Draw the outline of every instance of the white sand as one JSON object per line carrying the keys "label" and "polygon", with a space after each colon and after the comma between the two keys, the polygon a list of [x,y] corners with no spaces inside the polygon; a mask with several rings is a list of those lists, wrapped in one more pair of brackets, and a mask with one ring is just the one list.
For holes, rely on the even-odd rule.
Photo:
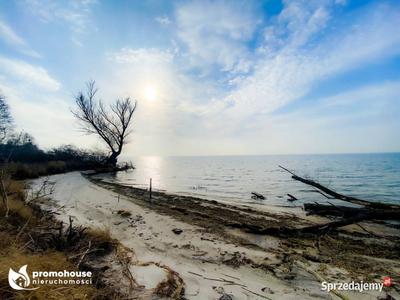
{"label": "white sand", "polygon": [[[76,223],[92,227],[110,227],[113,236],[118,239],[121,243],[135,252],[138,260],[142,262],[151,261],[166,265],[180,274],[186,285],[185,297],[189,299],[220,299],[222,288],[226,294],[234,295],[234,299],[264,299],[253,294],[236,285],[226,285],[222,282],[206,279],[188,272],[196,273],[209,278],[230,280],[243,285],[248,289],[271,299],[339,299],[333,295],[321,290],[321,284],[310,274],[299,267],[294,267],[292,271],[296,276],[295,280],[287,281],[281,280],[259,268],[252,268],[249,264],[236,269],[221,263],[225,259],[229,259],[237,252],[258,263],[266,262],[270,264],[279,263],[274,254],[245,248],[224,241],[218,236],[211,234],[203,234],[194,226],[177,221],[169,216],[161,215],[130,202],[127,197],[122,196],[97,186],[88,181],[77,172],[53,176],[49,179],[56,182],[56,193],[51,197],[61,206],[66,205],[61,211],[60,220],[68,221],[68,217],[72,216]],[[148,267],[131,267],[131,271],[139,283],[144,285],[148,288],[152,288],[165,278],[165,271],[153,265]],[[377,299],[377,295],[384,296],[384,293],[372,292],[363,293],[355,292],[343,292],[353,299]],[[263,246],[274,248],[279,247],[279,240],[265,236],[259,241],[252,241]],[[132,214],[131,218],[124,218],[117,214],[117,210],[129,210]],[[177,236],[172,231],[175,227],[184,231]],[[273,294],[261,291],[264,287],[268,287],[272,290]]]}

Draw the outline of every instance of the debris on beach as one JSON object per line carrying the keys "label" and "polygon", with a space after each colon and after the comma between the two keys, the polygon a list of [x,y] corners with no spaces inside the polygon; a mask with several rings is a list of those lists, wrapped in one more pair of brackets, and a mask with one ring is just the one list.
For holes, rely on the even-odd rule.
{"label": "debris on beach", "polygon": [[197,187],[195,186],[191,186],[190,189],[197,190],[203,190],[207,191],[208,190],[207,187],[205,187],[198,185]]}
{"label": "debris on beach", "polygon": [[117,213],[118,214],[123,217],[127,217],[131,216],[131,212],[126,210],[118,210]]}
{"label": "debris on beach", "polygon": [[[160,193],[153,200],[151,213],[167,215],[178,221],[196,226],[194,230],[195,236],[190,237],[189,228],[170,222],[166,234],[165,249],[161,245],[149,243],[150,248],[169,256],[183,255],[197,266],[199,262],[208,263],[198,269],[194,268],[189,274],[200,277],[196,279],[182,273],[189,284],[190,290],[188,295],[197,295],[200,285],[202,294],[204,286],[213,282],[222,283],[228,295],[239,299],[243,294],[254,299],[267,299],[272,295],[278,297],[288,293],[298,293],[293,289],[285,289],[272,284],[273,291],[263,283],[258,285],[249,284],[249,278],[239,279],[225,278],[221,270],[247,271],[251,274],[255,273],[284,282],[291,286],[304,282],[304,275],[308,279],[304,299],[310,296],[310,287],[318,286],[319,282],[312,273],[297,265],[297,261],[301,262],[309,269],[329,280],[340,278],[344,280],[357,276],[364,281],[377,277],[384,272],[392,274],[393,278],[398,277],[392,260],[398,256],[398,248],[392,247],[399,239],[385,231],[381,234],[377,231],[384,227],[365,227],[370,231],[377,232],[374,236],[366,234],[356,227],[350,228],[344,237],[343,232],[310,229],[317,225],[306,217],[283,212],[278,213],[268,210],[257,210],[248,206],[233,206],[210,200],[200,200],[192,196],[172,195]],[[148,209],[148,200],[141,190],[130,187],[122,187],[118,185],[92,180],[99,185],[132,198],[135,203]],[[366,254],[359,237],[368,237],[368,244],[373,246],[374,252]],[[181,243],[170,244],[171,231],[183,238]],[[241,287],[241,292],[232,296],[230,285]],[[140,214],[136,216],[136,211],[132,210],[133,214],[129,221],[143,218]],[[158,230],[160,237],[150,242],[157,243],[163,239],[162,230]],[[212,268],[218,265],[217,276],[209,275]],[[225,295],[212,292],[216,300]],[[142,213],[148,223],[152,220],[152,216],[146,216]],[[331,220],[318,218],[318,224]],[[235,248],[226,248],[225,242],[229,242]],[[339,206],[335,204],[332,208],[337,210]],[[156,229],[157,223],[151,223]],[[135,237],[144,235],[140,232]],[[182,237],[183,230],[187,236]],[[287,198],[286,193],[281,196]],[[271,247],[271,240],[275,246]],[[166,252],[171,248],[175,250]],[[193,282],[197,282],[194,288]]]}
{"label": "debris on beach", "polygon": [[275,293],[270,289],[272,288],[270,288],[266,286],[267,287],[264,287],[260,290],[266,293],[273,294]]}
{"label": "debris on beach", "polygon": [[183,231],[182,230],[178,228],[175,228],[171,230],[177,235],[180,235]]}
{"label": "debris on beach", "polygon": [[253,199],[257,199],[266,200],[266,197],[259,193],[255,192],[251,192],[252,196],[250,197]]}
{"label": "debris on beach", "polygon": [[216,293],[223,295],[218,299],[221,300],[233,300],[234,298],[233,296],[226,293],[223,287],[219,286],[219,287],[214,286],[212,287],[215,292],[218,292]]}
{"label": "debris on beach", "polygon": [[329,230],[332,228],[338,228],[353,224],[360,226],[358,223],[362,221],[374,220],[385,221],[396,221],[400,219],[400,205],[369,201],[353,197],[340,194],[312,180],[303,178],[294,173],[286,168],[279,166],[282,169],[291,174],[293,179],[314,187],[318,193],[322,194],[326,199],[335,199],[362,206],[362,208],[358,208],[338,206],[328,201],[329,205],[306,203],[303,205],[303,209],[310,211],[314,214],[323,216],[330,215],[341,216],[341,220],[309,226],[301,229],[302,232],[321,232],[321,230]]}

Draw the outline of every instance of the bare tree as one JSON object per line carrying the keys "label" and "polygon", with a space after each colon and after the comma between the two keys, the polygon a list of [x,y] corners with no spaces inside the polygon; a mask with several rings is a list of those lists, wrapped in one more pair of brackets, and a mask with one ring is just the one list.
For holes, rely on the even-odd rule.
{"label": "bare tree", "polygon": [[87,93],[86,97],[82,91],[75,96],[75,102],[77,106],[76,110],[71,109],[71,111],[80,123],[81,130],[87,134],[97,134],[107,145],[110,150],[110,154],[104,164],[115,166],[117,162],[117,158],[122,152],[123,145],[127,143],[127,138],[132,132],[132,130],[128,130],[133,114],[137,107],[137,100],[133,104],[128,97],[124,101],[117,99],[114,104],[110,104],[110,110],[106,109],[102,101],[100,99],[98,102],[94,99],[97,91],[94,80],[87,83]]}
{"label": "bare tree", "polygon": [[[10,113],[9,108],[4,96],[0,90],[0,145],[7,138],[7,134],[12,130],[12,125],[13,121]],[[6,157],[2,157],[0,164],[0,197],[2,198],[4,206],[6,207],[6,212],[5,217],[8,217],[9,211],[8,197],[6,183],[9,179],[9,174],[7,174],[8,163],[12,152],[11,150],[10,154]],[[12,149],[13,149],[15,145],[13,145]]]}
{"label": "bare tree", "polygon": [[4,95],[3,95],[0,90],[0,143],[1,143],[6,139],[8,131],[10,131],[11,128],[12,130],[12,118],[9,109],[9,107],[5,99]]}

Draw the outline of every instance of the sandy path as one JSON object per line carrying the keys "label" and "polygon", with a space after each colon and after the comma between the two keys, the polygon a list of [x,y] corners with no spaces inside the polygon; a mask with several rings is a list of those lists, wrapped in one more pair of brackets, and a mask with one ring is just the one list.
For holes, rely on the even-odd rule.
{"label": "sandy path", "polygon": [[[221,299],[221,288],[235,299],[264,299],[245,290],[242,286],[234,285],[227,285],[223,282],[205,279],[189,272],[195,273],[209,278],[230,280],[245,286],[249,290],[271,299],[339,299],[321,290],[321,284],[310,274],[298,267],[294,267],[290,274],[295,274],[296,279],[288,281],[279,279],[271,273],[261,268],[254,268],[253,264],[243,265],[235,269],[226,262],[235,256],[245,257],[260,265],[266,261],[270,264],[281,263],[274,253],[246,248],[224,241],[220,237],[210,233],[205,233],[201,228],[177,221],[169,216],[158,214],[151,210],[132,203],[128,198],[95,185],[76,172],[66,174],[53,176],[49,179],[56,182],[56,192],[52,198],[61,206],[65,205],[58,219],[66,221],[70,215],[81,225],[95,227],[110,227],[112,235],[123,244],[134,251],[139,261],[148,261],[159,262],[178,272],[186,284],[185,298],[190,299]],[[132,267],[131,271],[140,283],[144,284],[148,288],[154,287],[164,276],[159,271],[148,268]],[[356,292],[346,292],[353,299],[374,299],[383,293],[371,292],[367,295]],[[117,214],[117,210],[126,210],[132,212],[132,217],[124,218]],[[279,242],[271,237],[270,241],[265,244],[269,247],[279,247]],[[175,228],[181,229],[182,233],[178,235],[173,232]],[[273,292],[263,291],[266,286]]]}

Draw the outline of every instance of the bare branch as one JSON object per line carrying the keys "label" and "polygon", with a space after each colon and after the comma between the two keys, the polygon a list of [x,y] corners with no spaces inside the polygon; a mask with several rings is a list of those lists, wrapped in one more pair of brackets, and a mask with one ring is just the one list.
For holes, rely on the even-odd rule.
{"label": "bare branch", "polygon": [[118,157],[122,151],[123,145],[127,143],[126,139],[132,132],[132,130],[128,130],[133,114],[137,107],[137,100],[133,105],[128,97],[124,101],[117,99],[114,104],[110,105],[110,110],[109,112],[101,100],[97,101],[94,99],[97,92],[94,81],[89,81],[87,84],[87,93],[86,97],[81,91],[75,97],[76,109],[71,109],[72,113],[78,121],[81,130],[87,134],[96,134],[106,143],[109,148],[111,153],[109,158],[107,159],[106,164],[115,165]]}

